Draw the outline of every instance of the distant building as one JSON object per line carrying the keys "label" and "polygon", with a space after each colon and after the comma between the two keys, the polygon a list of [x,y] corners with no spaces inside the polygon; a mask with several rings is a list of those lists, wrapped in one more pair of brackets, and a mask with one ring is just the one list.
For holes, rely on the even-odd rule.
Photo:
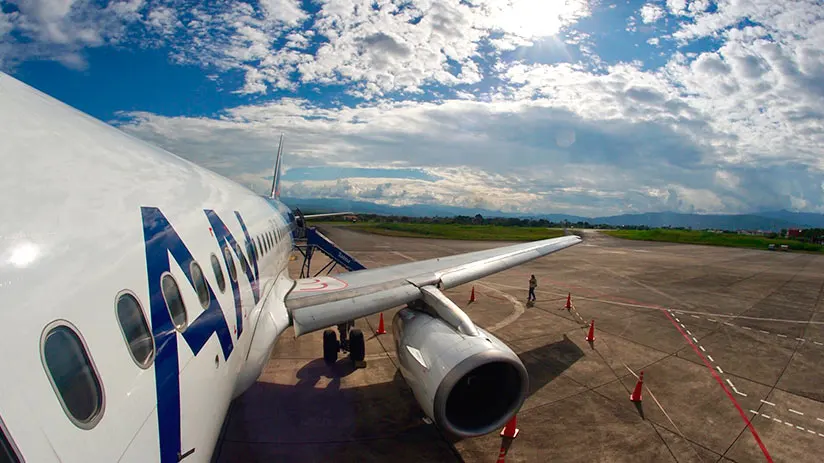
{"label": "distant building", "polygon": [[343,218],[343,220],[348,221],[355,222],[358,220],[358,216],[356,215],[344,215]]}
{"label": "distant building", "polygon": [[801,236],[802,229],[795,228],[791,228],[787,230],[787,237],[790,238],[797,238]]}

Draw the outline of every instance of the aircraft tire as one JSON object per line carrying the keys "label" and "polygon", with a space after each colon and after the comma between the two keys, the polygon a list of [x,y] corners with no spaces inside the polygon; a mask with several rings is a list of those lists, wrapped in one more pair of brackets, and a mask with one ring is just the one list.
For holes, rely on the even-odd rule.
{"label": "aircraft tire", "polygon": [[350,352],[350,357],[353,362],[362,362],[365,357],[365,342],[363,333],[360,329],[354,328],[349,332]]}
{"label": "aircraft tire", "polygon": [[337,356],[339,348],[339,345],[336,334],[334,330],[329,329],[324,331],[323,336],[323,355],[325,363],[331,365],[337,361]]}

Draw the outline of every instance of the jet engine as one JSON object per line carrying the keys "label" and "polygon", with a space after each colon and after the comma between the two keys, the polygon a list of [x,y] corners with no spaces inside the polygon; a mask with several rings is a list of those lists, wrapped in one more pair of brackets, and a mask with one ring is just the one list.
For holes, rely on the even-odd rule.
{"label": "jet engine", "polygon": [[401,372],[426,415],[442,429],[454,436],[462,438],[479,436],[501,429],[522,406],[528,391],[528,374],[523,364],[515,353],[502,342],[489,333],[475,326],[464,313],[434,286],[421,288],[424,296],[417,304],[400,310],[393,319],[393,334]]}

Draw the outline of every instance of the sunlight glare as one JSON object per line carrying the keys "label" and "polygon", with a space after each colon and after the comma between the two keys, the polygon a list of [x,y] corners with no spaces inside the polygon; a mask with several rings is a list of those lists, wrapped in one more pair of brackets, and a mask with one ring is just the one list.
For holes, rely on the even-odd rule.
{"label": "sunlight glare", "polygon": [[555,35],[565,26],[572,23],[589,14],[589,8],[586,0],[509,0],[502,5],[500,13],[495,20],[496,25],[506,32],[524,38],[546,37]]}

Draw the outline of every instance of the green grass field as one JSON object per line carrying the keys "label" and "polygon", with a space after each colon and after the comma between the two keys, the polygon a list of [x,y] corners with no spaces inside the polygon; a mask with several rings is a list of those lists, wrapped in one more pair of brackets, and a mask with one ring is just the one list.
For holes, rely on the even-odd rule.
{"label": "green grass field", "polygon": [[788,245],[792,250],[804,251],[821,252],[824,248],[819,245],[792,240],[782,239],[773,239],[757,236],[730,234],[724,234],[700,231],[660,229],[650,230],[622,230],[602,231],[607,235],[623,239],[708,245],[762,249],[767,250],[769,244],[775,244],[776,248],[784,244]]}
{"label": "green grass field", "polygon": [[486,241],[531,241],[558,237],[563,235],[563,230],[538,227],[510,227],[491,225],[430,224],[418,223],[358,223],[346,225],[347,227],[381,235],[407,237]]}

